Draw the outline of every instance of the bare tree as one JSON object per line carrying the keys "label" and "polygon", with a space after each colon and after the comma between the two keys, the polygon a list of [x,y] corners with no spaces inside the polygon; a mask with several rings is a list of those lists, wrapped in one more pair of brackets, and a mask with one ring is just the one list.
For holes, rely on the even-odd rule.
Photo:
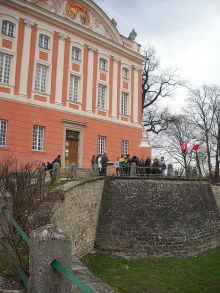
{"label": "bare tree", "polygon": [[204,85],[200,88],[192,89],[189,92],[189,96],[187,105],[187,109],[188,114],[191,118],[194,124],[198,129],[198,134],[204,138],[206,149],[208,171],[210,178],[212,174],[212,144],[213,130],[215,126],[216,116],[219,112],[219,105],[220,93],[219,88],[215,86],[210,86]]}
{"label": "bare tree", "polygon": [[160,67],[160,63],[157,57],[154,49],[150,47],[145,52],[145,61],[143,66],[142,87],[142,97],[143,119],[143,125],[147,132],[153,132],[157,134],[167,128],[170,121],[170,115],[168,111],[162,107],[158,107],[158,103],[162,97],[164,99],[165,98],[170,97],[174,94],[176,89],[180,86],[184,86],[185,82],[180,79],[176,71],[170,70],[161,71]]}

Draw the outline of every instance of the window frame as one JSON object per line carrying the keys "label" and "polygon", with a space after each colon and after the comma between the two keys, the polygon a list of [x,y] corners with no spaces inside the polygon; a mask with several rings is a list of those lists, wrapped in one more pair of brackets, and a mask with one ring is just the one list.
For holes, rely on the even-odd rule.
{"label": "window frame", "polygon": [[[103,83],[98,83],[98,91],[97,104],[97,108],[104,110],[106,110],[107,100],[107,85],[101,84]],[[104,88],[104,96],[100,96],[100,90],[101,86],[103,90]]]}
{"label": "window frame", "polygon": [[127,140],[122,140],[121,143],[121,154],[126,155],[130,154],[129,153],[129,141]]}
{"label": "window frame", "polygon": [[[8,120],[2,119],[0,119],[0,147],[4,147],[7,146],[7,142],[8,126]],[[3,124],[3,123],[5,123],[5,128]]]}
{"label": "window frame", "polygon": [[[44,143],[45,131],[45,127],[40,125],[33,125],[33,132],[32,149],[34,151],[44,151]],[[42,133],[39,131],[42,130]],[[36,132],[37,130],[37,134]],[[40,140],[42,141],[39,141]]]}
{"label": "window frame", "polygon": [[106,148],[106,136],[103,136],[99,135],[97,141],[97,152],[98,156],[99,154],[103,155]]}
{"label": "window frame", "polygon": [[[11,84],[11,80],[12,66],[13,55],[5,53],[6,52],[0,52],[0,56],[3,55],[1,56],[3,56],[2,61],[2,71],[1,69],[1,62],[0,64],[0,73],[2,72],[2,76],[0,76],[0,84],[5,84],[9,85]],[[7,56],[9,58],[10,62],[7,61],[8,62],[10,67],[9,68],[9,69],[6,68],[6,60]],[[0,57],[0,61],[1,61],[1,57]],[[8,76],[5,75],[8,74]]]}
{"label": "window frame", "polygon": [[[122,91],[121,96],[121,115],[123,115],[128,116],[129,114],[129,93],[128,93],[124,91]],[[125,101],[125,97],[126,99],[126,104]]]}
{"label": "window frame", "polygon": [[[46,35],[41,33],[40,35],[39,33],[39,40],[38,44],[39,48],[47,50],[50,50],[50,39],[51,39],[50,37]],[[45,39],[49,40],[47,42],[47,47],[45,47]],[[43,41],[41,45],[41,37],[43,37]]]}
{"label": "window frame", "polygon": [[[9,20],[3,19],[2,21],[1,34],[8,37],[13,38],[15,37],[15,23],[14,23]],[[10,35],[10,24],[12,27],[12,32]],[[6,22],[6,26],[5,31],[3,31],[4,29],[4,25]]]}
{"label": "window frame", "polygon": [[[72,57],[71,55],[72,61],[76,61],[81,62],[81,58],[82,52],[81,54],[82,50],[81,49],[75,46],[72,46]],[[76,53],[74,55],[74,51],[75,49]],[[76,59],[75,57],[76,54]]]}
{"label": "window frame", "polygon": [[103,71],[109,71],[107,70],[108,68],[108,61],[104,58],[100,58],[99,61],[99,69]]}
{"label": "window frame", "polygon": [[[69,95],[68,97],[69,101],[78,103],[79,101],[80,103],[80,87],[81,77],[72,73],[70,73],[69,82]],[[75,95],[74,96],[75,90],[74,80],[72,83],[72,78],[75,79],[77,79],[78,84],[77,87],[77,97],[78,98],[74,99]],[[72,84],[73,88],[71,90],[71,86]],[[70,95],[73,94],[72,96]]]}
{"label": "window frame", "polygon": [[130,70],[128,68],[124,67],[122,69],[122,78],[126,80],[129,80],[130,78]]}
{"label": "window frame", "polygon": [[[39,62],[36,63],[35,76],[34,87],[34,91],[42,94],[46,94],[47,96],[48,90],[48,84],[49,70],[49,66],[45,64],[43,64]],[[46,69],[45,82],[42,78],[43,73],[44,74],[42,71],[43,68]],[[40,71],[38,75],[37,69],[38,71],[38,67],[40,67]],[[39,81],[36,80],[39,76]],[[42,91],[43,85],[45,90],[43,90]],[[38,85],[37,86],[37,81],[38,83]]]}

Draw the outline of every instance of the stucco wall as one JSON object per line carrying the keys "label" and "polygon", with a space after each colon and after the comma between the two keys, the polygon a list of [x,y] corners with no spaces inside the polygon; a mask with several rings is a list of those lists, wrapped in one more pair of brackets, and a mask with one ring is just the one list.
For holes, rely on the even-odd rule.
{"label": "stucco wall", "polygon": [[206,182],[178,181],[164,180],[124,179],[116,178],[106,180],[100,209],[95,245],[99,249],[135,255],[170,256],[175,255],[191,255],[196,254],[205,250],[219,245],[220,235],[220,213],[213,194],[210,184]]}
{"label": "stucco wall", "polygon": [[56,224],[60,228],[64,231],[63,232],[72,238],[73,251],[75,255],[79,256],[84,255],[92,251],[94,244],[99,209],[103,190],[104,180],[103,178],[99,179],[89,180],[82,182],[84,183],[77,184],[73,182],[65,185],[64,189],[65,193],[65,198],[62,203],[56,202],[53,208],[52,223]]}

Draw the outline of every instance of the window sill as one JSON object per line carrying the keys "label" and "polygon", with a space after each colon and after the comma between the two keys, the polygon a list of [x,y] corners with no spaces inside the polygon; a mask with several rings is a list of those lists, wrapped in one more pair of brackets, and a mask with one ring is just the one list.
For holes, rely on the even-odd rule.
{"label": "window sill", "polygon": [[39,92],[35,90],[32,91],[32,92],[37,95],[40,96],[46,97],[46,98],[50,96],[50,94],[46,93]]}
{"label": "window sill", "polygon": [[5,146],[0,146],[0,150],[8,150],[9,148],[7,145]]}
{"label": "window sill", "polygon": [[99,68],[100,72],[104,73],[108,73],[108,70],[107,69],[103,69]]}
{"label": "window sill", "polygon": [[67,98],[67,102],[79,105],[83,104],[82,103],[81,101],[75,101],[68,99]]}
{"label": "window sill", "polygon": [[13,39],[11,40],[15,40],[15,36],[9,36],[2,33],[1,34],[2,38],[6,38],[10,40]]}
{"label": "window sill", "polygon": [[13,84],[9,84],[0,82],[0,86],[7,87],[11,87],[11,88],[15,86]]}
{"label": "window sill", "polygon": [[41,154],[47,153],[47,152],[43,150],[44,151],[38,150],[33,150],[32,148],[31,152],[36,153],[43,153]]}
{"label": "window sill", "polygon": [[72,59],[72,63],[81,64],[82,60],[80,59]]}
{"label": "window sill", "polygon": [[50,48],[46,49],[48,48],[44,48],[39,46],[39,50],[46,51],[44,52],[49,53],[50,52]]}
{"label": "window sill", "polygon": [[102,111],[107,113],[109,110],[105,108],[102,108],[96,107],[97,111]]}

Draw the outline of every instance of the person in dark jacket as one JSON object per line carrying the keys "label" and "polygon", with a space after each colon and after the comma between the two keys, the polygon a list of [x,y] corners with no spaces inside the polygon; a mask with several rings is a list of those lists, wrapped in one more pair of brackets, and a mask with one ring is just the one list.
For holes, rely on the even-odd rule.
{"label": "person in dark jacket", "polygon": [[146,175],[152,174],[151,173],[151,160],[149,156],[147,156],[145,162],[145,171]]}
{"label": "person in dark jacket", "polygon": [[102,172],[102,176],[106,176],[107,174],[107,167],[109,159],[108,160],[107,152],[105,151],[101,158]]}

